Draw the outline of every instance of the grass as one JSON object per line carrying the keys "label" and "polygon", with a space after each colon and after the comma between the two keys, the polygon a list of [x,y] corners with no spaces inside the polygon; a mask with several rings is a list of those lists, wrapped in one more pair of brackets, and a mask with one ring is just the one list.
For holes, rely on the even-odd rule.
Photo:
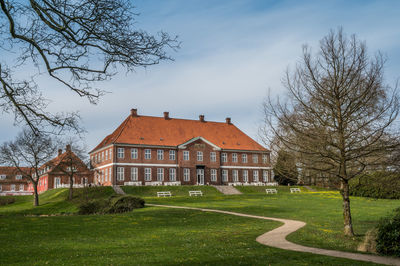
{"label": "grass", "polygon": [[140,186],[142,187],[134,186],[125,186],[121,188],[126,192],[126,193],[141,197],[157,197],[157,192],[162,191],[170,191],[173,196],[189,196],[189,191],[200,190],[202,191],[204,196],[217,196],[222,194],[211,186]]}
{"label": "grass", "polygon": [[[41,206],[33,209],[31,197],[19,197],[15,203],[0,207],[0,265],[14,264],[19,265],[79,265],[224,265],[364,265],[368,263],[330,257],[282,250],[264,246],[256,242],[254,238],[280,225],[276,222],[189,210],[148,207],[124,214],[112,215],[84,215],[37,217],[23,216],[27,214],[75,213],[83,194],[77,191],[75,200],[66,202],[67,189],[57,189],[41,194]],[[171,191],[174,196],[170,198],[155,198],[155,192],[162,191],[160,187],[124,187],[125,191],[144,198],[146,202],[221,209],[253,214],[302,220],[308,223],[305,228],[289,236],[291,241],[317,247],[322,247],[353,251],[361,236],[351,239],[341,236],[341,200],[338,192],[323,192],[292,194],[280,186],[278,195],[265,195],[262,188],[250,187],[239,188],[246,194],[229,196],[223,195],[211,187],[204,186],[195,190],[202,190],[205,196],[194,198],[188,196],[189,187],[170,187],[162,189]],[[360,198],[352,198],[353,214],[356,232],[361,235],[368,229],[375,225],[377,220],[393,208],[400,206],[400,200],[375,200]],[[112,188],[102,188],[93,192],[92,197],[107,197],[113,193]]]}

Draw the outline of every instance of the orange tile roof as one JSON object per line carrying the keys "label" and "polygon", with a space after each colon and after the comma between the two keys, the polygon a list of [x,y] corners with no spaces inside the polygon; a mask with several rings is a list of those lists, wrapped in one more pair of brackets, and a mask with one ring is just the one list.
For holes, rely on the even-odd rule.
{"label": "orange tile roof", "polygon": [[220,122],[216,122],[193,120],[170,118],[146,116],[135,116],[129,115],[123,122],[114,132],[103,139],[100,144],[95,147],[91,152],[114,143],[125,144],[151,145],[160,146],[177,146],[191,139],[199,136],[211,142],[222,149],[261,151],[269,151],[255,141],[240,130],[235,125]]}

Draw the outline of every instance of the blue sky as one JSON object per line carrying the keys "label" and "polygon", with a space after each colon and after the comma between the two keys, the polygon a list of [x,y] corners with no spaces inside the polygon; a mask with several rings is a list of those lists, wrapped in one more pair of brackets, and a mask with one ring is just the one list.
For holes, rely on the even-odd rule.
{"label": "blue sky", "polygon": [[[98,105],[91,105],[54,81],[48,81],[43,88],[46,96],[53,100],[49,108],[53,111],[80,111],[87,132],[86,139],[87,145],[90,150],[107,135],[111,133],[128,115],[131,108],[138,108],[139,114],[161,116],[163,111],[169,111],[171,117],[197,119],[199,114],[205,114],[206,120],[223,121],[228,116],[232,118],[232,122],[253,138],[257,139],[257,131],[262,119],[261,104],[269,89],[274,94],[283,93],[281,79],[286,68],[294,65],[300,58],[303,44],[307,44],[317,51],[318,41],[331,30],[341,26],[347,34],[356,34],[361,40],[365,40],[371,54],[379,50],[387,56],[386,73],[386,82],[393,85],[399,76],[400,56],[400,1],[266,1],[244,1],[151,0],[135,0],[136,12],[141,13],[137,20],[137,26],[153,33],[161,30],[177,35],[182,43],[180,51],[170,53],[176,60],[144,69],[138,69],[133,73],[120,73],[110,81],[104,82],[99,86],[111,93],[104,96]],[[2,114],[0,125],[0,142],[13,139],[19,128],[13,125],[13,116]]]}

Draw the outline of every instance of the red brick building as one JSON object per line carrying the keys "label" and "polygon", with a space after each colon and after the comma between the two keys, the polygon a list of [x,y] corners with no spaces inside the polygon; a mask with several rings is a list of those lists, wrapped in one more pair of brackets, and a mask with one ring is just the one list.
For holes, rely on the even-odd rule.
{"label": "red brick building", "polygon": [[[74,173],[73,177],[74,181],[73,187],[82,187],[93,183],[93,170],[92,172],[82,160],[71,151],[71,147],[67,144],[65,152],[60,149],[57,156],[53,159],[41,166],[39,170],[38,193],[41,193],[50,189],[64,187],[69,187],[70,181],[69,177],[72,170]],[[23,167],[21,173],[16,167],[0,167],[0,195],[31,195],[34,191],[32,183],[27,179],[26,175],[32,171],[29,168]]]}
{"label": "red brick building", "polygon": [[170,118],[168,112],[164,112],[164,117],[138,116],[137,109],[132,109],[130,114],[114,132],[106,137],[90,153],[91,164],[95,170],[94,183],[105,185],[189,185],[200,184],[221,185],[244,184],[256,184],[272,182],[270,159],[270,152],[244,133],[231,123],[231,119],[227,117],[225,123],[206,121],[201,114],[198,120],[193,120]]}

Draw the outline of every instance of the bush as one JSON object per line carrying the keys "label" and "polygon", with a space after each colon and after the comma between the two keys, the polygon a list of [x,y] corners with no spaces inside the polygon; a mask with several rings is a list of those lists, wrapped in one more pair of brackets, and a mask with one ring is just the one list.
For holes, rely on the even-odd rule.
{"label": "bush", "polygon": [[104,213],[104,211],[108,205],[108,202],[105,200],[93,200],[83,203],[79,206],[79,210],[78,213],[82,215],[89,214],[99,214]]}
{"label": "bush", "polygon": [[378,232],[376,241],[377,243],[376,248],[378,253],[388,255],[400,257],[400,207],[394,211],[394,213],[387,217],[381,220],[378,225]]}
{"label": "bush", "polygon": [[143,199],[127,195],[121,196],[111,196],[108,200],[103,199],[93,200],[83,203],[79,207],[78,213],[83,215],[86,214],[94,214],[117,213],[122,213],[131,211],[137,208],[143,208],[145,203]]}
{"label": "bush", "polygon": [[354,178],[350,182],[350,195],[355,196],[391,199],[400,199],[400,174],[391,172],[380,171]]}
{"label": "bush", "polygon": [[110,200],[110,208],[108,209],[108,213],[122,213],[131,211],[134,209],[139,208],[143,208],[145,203],[145,201],[144,200],[140,198],[127,195],[123,195],[125,196],[112,197]]}
{"label": "bush", "polygon": [[15,202],[15,198],[13,197],[0,197],[0,206],[2,206],[14,203]]}

